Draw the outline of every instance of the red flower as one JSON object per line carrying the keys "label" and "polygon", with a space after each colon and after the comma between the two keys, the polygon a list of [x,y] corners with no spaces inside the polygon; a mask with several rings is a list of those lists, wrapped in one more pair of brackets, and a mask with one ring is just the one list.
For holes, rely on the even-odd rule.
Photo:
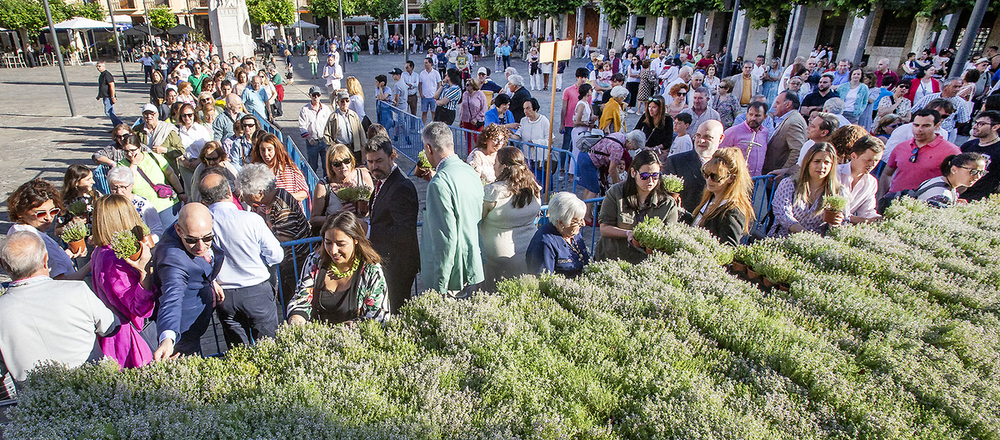
{"label": "red flower", "polygon": [[373,307],[375,303],[373,298],[369,297],[364,299],[364,304],[369,307]]}

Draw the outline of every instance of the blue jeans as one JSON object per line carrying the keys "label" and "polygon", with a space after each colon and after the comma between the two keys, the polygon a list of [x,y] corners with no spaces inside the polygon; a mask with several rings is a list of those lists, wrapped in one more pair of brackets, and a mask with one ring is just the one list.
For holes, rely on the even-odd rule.
{"label": "blue jeans", "polygon": [[307,144],[307,152],[306,150],[307,161],[318,176],[325,176],[322,171],[321,165],[325,165],[325,153],[327,146],[325,142],[321,140],[314,144]]}
{"label": "blue jeans", "polygon": [[573,149],[572,140],[572,133],[573,127],[564,127],[564,131],[563,135],[562,146],[561,148],[568,151],[572,153]]}
{"label": "blue jeans", "polygon": [[122,120],[115,115],[113,105],[111,98],[103,98],[104,107],[105,109],[105,113],[111,120],[113,127],[123,123]]}

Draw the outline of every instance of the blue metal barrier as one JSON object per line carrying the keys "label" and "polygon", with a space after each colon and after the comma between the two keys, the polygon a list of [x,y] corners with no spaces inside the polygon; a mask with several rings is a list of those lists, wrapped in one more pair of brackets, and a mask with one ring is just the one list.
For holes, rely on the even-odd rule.
{"label": "blue metal barrier", "polygon": [[774,183],[775,175],[771,174],[751,178],[754,186],[751,200],[756,219],[755,224],[751,227],[751,231],[758,231],[765,235],[771,226],[772,220],[769,215],[774,194],[776,187]]}
{"label": "blue metal barrier", "polygon": [[[552,152],[551,177],[550,186],[552,192],[566,191],[576,193],[576,183],[575,178],[570,178],[576,174],[576,159],[570,151],[553,147]],[[516,140],[509,140],[509,145],[521,149],[528,163],[529,168],[536,177],[540,185],[544,187],[545,169],[546,165],[545,160],[549,148],[543,145]],[[456,152],[464,161],[467,157],[469,152],[469,143],[471,139],[473,149],[480,133],[472,130],[451,126],[453,133]]]}
{"label": "blue metal barrier", "polygon": [[[377,122],[385,127],[394,146],[398,153],[416,163],[418,154],[424,148],[421,139],[421,132],[424,124],[420,118],[390,105],[382,101],[376,101]],[[412,168],[408,174],[413,173]]]}
{"label": "blue metal barrier", "polygon": [[[599,211],[596,205],[593,211],[592,226],[586,226],[580,230],[582,231],[586,228],[592,228],[592,232],[591,236],[590,245],[588,250],[593,259],[593,252],[596,244],[596,240],[600,235],[598,219]],[[536,226],[540,227],[549,222],[547,213],[550,205],[542,205],[540,216],[536,221]],[[598,198],[586,199],[582,201],[585,203],[602,203],[605,197],[599,197]]]}
{"label": "blue metal barrier", "polygon": [[94,189],[103,194],[110,194],[110,188],[106,178],[106,175],[109,170],[107,166],[102,164],[97,166],[93,171],[94,185]]}

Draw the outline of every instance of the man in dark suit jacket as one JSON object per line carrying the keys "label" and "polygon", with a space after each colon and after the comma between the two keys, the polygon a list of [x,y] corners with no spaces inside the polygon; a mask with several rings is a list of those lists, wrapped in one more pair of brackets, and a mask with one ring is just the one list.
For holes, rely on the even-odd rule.
{"label": "man in dark suit jacket", "polygon": [[220,251],[217,255],[213,248],[213,218],[207,207],[199,203],[186,204],[180,211],[177,222],[171,227],[166,229],[154,252],[154,283],[159,289],[157,323],[160,344],[154,353],[154,360],[168,358],[175,353],[194,354],[201,352],[201,338],[210,323],[214,305],[223,301],[222,288],[214,281],[221,268],[224,256]]}
{"label": "man in dark suit jacket", "polygon": [[391,314],[396,314],[402,305],[411,298],[412,286],[420,267],[420,257],[417,236],[417,216],[419,205],[417,193],[414,185],[394,163],[397,156],[393,149],[392,141],[382,135],[369,140],[365,149],[367,165],[376,185],[370,208],[370,224],[369,235],[372,246],[383,258],[382,266],[385,274],[388,288]]}
{"label": "man in dark suit jacket", "polygon": [[663,162],[662,173],[678,175],[684,179],[684,187],[681,193],[681,206],[695,217],[697,216],[696,210],[702,198],[706,184],[706,180],[701,170],[703,165],[709,161],[718,149],[719,145],[724,138],[724,132],[722,124],[715,120],[709,120],[700,125],[694,137],[694,148],[689,151],[670,156]]}
{"label": "man in dark suit jacket", "polygon": [[790,91],[784,91],[776,97],[774,104],[774,114],[776,118],[782,118],[780,123],[775,129],[775,133],[769,140],[762,169],[763,174],[776,174],[783,175],[796,164],[801,149],[807,138],[806,129],[808,124],[798,111],[800,104],[798,95]]}

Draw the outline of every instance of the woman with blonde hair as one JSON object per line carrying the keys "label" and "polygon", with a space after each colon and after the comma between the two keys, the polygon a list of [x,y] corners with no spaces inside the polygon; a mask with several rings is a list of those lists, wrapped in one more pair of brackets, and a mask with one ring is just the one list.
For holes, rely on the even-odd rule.
{"label": "woman with blonde hair", "polygon": [[357,78],[353,76],[347,77],[345,82],[347,91],[350,96],[350,102],[348,108],[357,114],[362,123],[362,127],[366,132],[368,128],[372,123],[371,121],[367,116],[365,110],[365,102],[363,90],[361,83]]}
{"label": "woman with blonde hair", "polygon": [[[146,234],[144,225],[131,201],[123,195],[113,194],[96,201],[93,216],[92,236],[95,247],[91,262],[94,291],[98,298],[115,313],[122,324],[120,330],[112,336],[98,338],[104,355],[115,359],[121,368],[136,368],[152,362],[152,353],[149,345],[140,335],[147,317],[151,317],[155,303],[151,268],[152,250],[142,239]],[[119,233],[137,241],[138,259],[133,261],[130,257],[120,258],[112,248],[112,244]]]}
{"label": "woman with blonde hair", "polygon": [[527,272],[526,261],[523,257],[535,232],[534,222],[541,210],[540,195],[540,188],[526,162],[522,151],[516,147],[503,147],[496,153],[495,172],[498,179],[484,188],[484,198],[483,215],[479,227],[482,243],[483,265],[487,290],[494,290],[497,280],[521,275]]}
{"label": "woman with blonde hair", "polygon": [[186,81],[182,81],[178,86],[178,95],[175,102],[180,102],[188,104],[195,105],[197,101],[193,94],[194,92],[193,86],[190,82]]}
{"label": "woman with blonde hair", "polygon": [[838,158],[837,151],[832,144],[824,142],[814,144],[807,153],[797,177],[783,179],[777,186],[773,200],[772,209],[775,216],[775,223],[768,236],[783,236],[804,231],[809,231],[821,234],[830,226],[840,225],[848,221],[850,216],[846,206],[844,212],[838,213],[830,224],[824,222],[824,197],[836,195],[849,197],[849,191],[841,185],[836,170]]}
{"label": "woman with blonde hair", "polygon": [[328,217],[345,210],[364,216],[367,212],[361,214],[358,204],[353,201],[341,200],[337,192],[343,188],[364,186],[370,189],[375,188],[371,175],[367,169],[357,167],[354,155],[346,145],[337,143],[327,148],[324,168],[328,174],[316,186],[313,193],[315,203],[309,221],[315,227],[320,227],[326,222]]}
{"label": "woman with blonde hair", "polygon": [[484,184],[490,184],[496,180],[495,164],[497,157],[497,152],[508,145],[508,140],[511,134],[509,130],[497,124],[491,124],[484,128],[478,138],[474,149],[467,159],[467,163],[475,169],[479,174]]}
{"label": "woman with blonde hair", "polygon": [[702,168],[702,173],[706,180],[706,186],[700,205],[695,211],[694,226],[699,226],[708,230],[724,244],[738,246],[749,232],[755,216],[751,200],[753,185],[745,158],[740,149],[731,147],[717,150],[712,157]]}
{"label": "woman with blonde hair", "polygon": [[212,92],[204,91],[198,96],[198,103],[196,107],[197,112],[202,124],[211,131],[212,125],[218,114],[218,110],[216,106],[216,101],[213,96]]}

